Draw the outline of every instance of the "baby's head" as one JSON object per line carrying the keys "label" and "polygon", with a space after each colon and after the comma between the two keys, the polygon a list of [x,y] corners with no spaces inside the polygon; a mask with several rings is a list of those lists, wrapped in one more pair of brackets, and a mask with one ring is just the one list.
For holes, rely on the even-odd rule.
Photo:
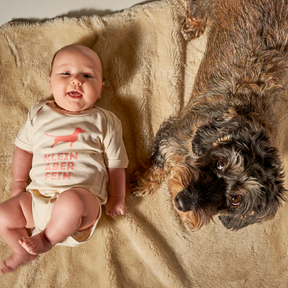
{"label": "baby's head", "polygon": [[60,49],[55,55],[51,64],[51,70],[49,78],[50,89],[50,93],[52,93],[57,104],[59,106],[63,109],[68,111],[75,112],[83,111],[92,107],[98,98],[100,98],[104,87],[101,62],[97,54],[88,47],[76,44],[71,44],[73,45],[66,46]]}

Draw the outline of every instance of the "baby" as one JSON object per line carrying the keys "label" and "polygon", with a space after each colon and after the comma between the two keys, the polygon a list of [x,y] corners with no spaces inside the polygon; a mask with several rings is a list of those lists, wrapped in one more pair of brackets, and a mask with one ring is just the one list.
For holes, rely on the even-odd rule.
{"label": "baby", "polygon": [[[19,266],[35,259],[36,255],[46,252],[55,245],[76,246],[86,241],[92,236],[101,214],[101,205],[106,204],[106,214],[113,216],[124,214],[125,182],[125,169],[129,163],[122,138],[122,126],[118,118],[113,113],[93,105],[100,96],[104,86],[100,59],[94,51],[84,46],[73,44],[60,49],[55,55],[51,67],[51,72],[49,77],[50,91],[54,97],[54,101],[43,101],[34,105],[29,112],[27,122],[21,129],[15,142],[16,146],[13,159],[13,179],[12,198],[0,204],[0,235],[3,239],[13,250],[14,254],[0,263],[1,274],[13,271]],[[27,187],[27,181],[30,174],[31,182]],[[32,237],[27,236],[30,228],[32,232]],[[107,191],[108,181],[110,185],[109,196]]]}

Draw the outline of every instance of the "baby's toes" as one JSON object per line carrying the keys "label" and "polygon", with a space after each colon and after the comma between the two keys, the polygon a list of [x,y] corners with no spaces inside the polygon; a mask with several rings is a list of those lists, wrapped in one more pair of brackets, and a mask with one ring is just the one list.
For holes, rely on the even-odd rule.
{"label": "baby's toes", "polygon": [[26,251],[29,252],[33,251],[36,247],[36,245],[31,241],[29,237],[22,237],[19,241],[19,242]]}

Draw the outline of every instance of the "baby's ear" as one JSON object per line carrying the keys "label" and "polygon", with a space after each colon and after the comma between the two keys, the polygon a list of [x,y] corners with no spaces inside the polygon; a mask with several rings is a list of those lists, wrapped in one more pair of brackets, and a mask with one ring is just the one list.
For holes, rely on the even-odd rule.
{"label": "baby's ear", "polygon": [[102,83],[101,94],[104,89],[105,83],[105,82]]}

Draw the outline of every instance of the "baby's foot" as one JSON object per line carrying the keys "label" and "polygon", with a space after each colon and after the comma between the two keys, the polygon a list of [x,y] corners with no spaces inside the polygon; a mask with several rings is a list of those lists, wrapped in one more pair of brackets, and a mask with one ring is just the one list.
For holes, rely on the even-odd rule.
{"label": "baby's foot", "polygon": [[28,254],[29,253],[23,254],[17,254],[15,253],[10,257],[4,260],[0,263],[0,272],[3,274],[15,271],[19,266],[27,263],[35,259],[36,257],[36,256]]}
{"label": "baby's foot", "polygon": [[29,254],[36,255],[49,251],[53,246],[47,238],[44,232],[44,231],[40,233],[31,237],[29,237],[25,236],[20,239],[19,242],[22,246]]}

